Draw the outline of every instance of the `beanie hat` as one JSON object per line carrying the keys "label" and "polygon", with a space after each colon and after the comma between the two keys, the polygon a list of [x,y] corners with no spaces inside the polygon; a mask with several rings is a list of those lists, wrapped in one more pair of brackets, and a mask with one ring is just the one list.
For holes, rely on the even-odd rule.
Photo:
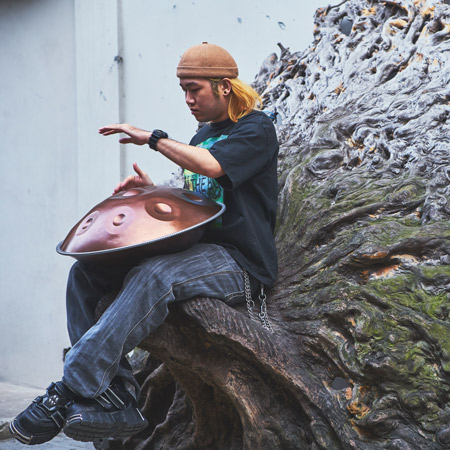
{"label": "beanie hat", "polygon": [[224,78],[222,77],[236,78],[239,74],[237,65],[230,53],[220,46],[203,42],[202,44],[191,47],[182,56],[177,68],[177,77],[182,78],[194,77],[211,78]]}

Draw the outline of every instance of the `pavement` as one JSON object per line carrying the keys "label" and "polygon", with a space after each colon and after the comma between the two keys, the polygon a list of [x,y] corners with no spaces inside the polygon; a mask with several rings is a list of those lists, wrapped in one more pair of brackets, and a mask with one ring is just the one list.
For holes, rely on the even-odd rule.
{"label": "pavement", "polygon": [[[22,444],[16,440],[10,435],[8,427],[11,420],[31,403],[33,399],[45,392],[45,389],[40,389],[24,386],[19,386],[4,382],[0,382],[0,450],[15,450],[19,449],[24,450],[31,447]],[[94,450],[93,444],[72,440],[61,433],[50,442],[36,446],[36,449],[43,450],[82,450],[87,449]]]}

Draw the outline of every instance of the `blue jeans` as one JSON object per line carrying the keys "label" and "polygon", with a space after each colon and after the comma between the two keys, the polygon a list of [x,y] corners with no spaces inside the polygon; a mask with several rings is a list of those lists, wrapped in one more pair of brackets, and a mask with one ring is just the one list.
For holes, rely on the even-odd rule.
{"label": "blue jeans", "polygon": [[[64,381],[70,389],[87,398],[94,398],[106,390],[113,378],[119,376],[137,386],[125,356],[164,321],[168,313],[169,303],[199,296],[218,298],[230,304],[245,301],[243,271],[223,247],[213,244],[200,243],[180,253],[152,257],[144,260],[130,270],[100,267],[91,263],[76,262],[70,271],[67,289],[67,319],[69,335],[73,348],[67,353],[64,368]],[[120,290],[119,294],[97,322],[95,320],[95,309],[100,298],[114,289]]]}

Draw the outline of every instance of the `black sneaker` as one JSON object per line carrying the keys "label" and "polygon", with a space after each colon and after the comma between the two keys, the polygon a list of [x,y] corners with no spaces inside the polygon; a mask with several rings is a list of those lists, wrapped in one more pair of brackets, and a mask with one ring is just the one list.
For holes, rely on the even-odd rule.
{"label": "black sneaker", "polygon": [[18,415],[9,425],[9,429],[14,438],[24,444],[30,445],[41,444],[46,442],[52,439],[60,432],[63,427],[68,406],[72,403],[76,396],[73,392],[68,389],[62,381],[50,384],[45,395],[37,397],[28,408]]}
{"label": "black sneaker", "polygon": [[137,403],[133,395],[132,395],[120,384],[114,381],[103,394],[93,399],[85,399],[72,403],[68,409],[64,429],[64,433],[71,438],[80,441],[93,441],[109,437],[125,438],[135,434],[147,427],[148,423],[137,407]]}

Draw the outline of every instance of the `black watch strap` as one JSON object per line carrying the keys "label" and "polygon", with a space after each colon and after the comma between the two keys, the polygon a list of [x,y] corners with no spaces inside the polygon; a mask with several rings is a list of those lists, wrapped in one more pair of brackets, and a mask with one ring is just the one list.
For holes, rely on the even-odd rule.
{"label": "black watch strap", "polygon": [[159,139],[163,138],[167,138],[169,137],[167,133],[161,130],[157,129],[154,129],[149,139],[148,144],[150,148],[156,151],[158,151],[157,150],[156,146]]}

